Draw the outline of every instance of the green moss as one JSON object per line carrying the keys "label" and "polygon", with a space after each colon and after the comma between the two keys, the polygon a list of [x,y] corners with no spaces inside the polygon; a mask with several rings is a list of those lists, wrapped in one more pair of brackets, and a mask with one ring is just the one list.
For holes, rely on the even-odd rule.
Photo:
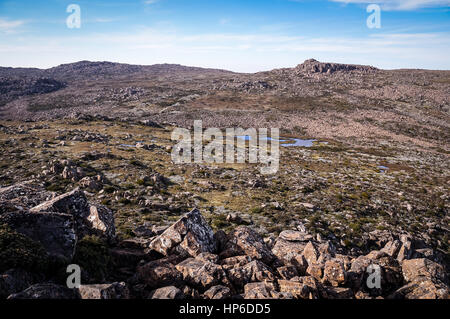
{"label": "green moss", "polygon": [[0,272],[2,272],[12,268],[20,268],[35,272],[45,272],[49,266],[49,261],[47,253],[41,244],[36,242],[25,236],[14,231],[5,225],[0,225]]}
{"label": "green moss", "polygon": [[263,208],[259,207],[255,207],[251,209],[250,212],[250,213],[255,214],[259,214],[263,212]]}
{"label": "green moss", "polygon": [[73,263],[77,264],[87,273],[89,278],[94,282],[103,282],[107,276],[111,263],[111,258],[107,244],[103,240],[96,236],[87,236],[78,242],[74,258]]}

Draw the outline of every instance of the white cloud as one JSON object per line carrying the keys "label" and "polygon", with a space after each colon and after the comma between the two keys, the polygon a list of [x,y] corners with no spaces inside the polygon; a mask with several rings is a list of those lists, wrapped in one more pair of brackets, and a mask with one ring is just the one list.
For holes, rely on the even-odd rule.
{"label": "white cloud", "polygon": [[18,30],[16,29],[18,28],[24,24],[25,22],[21,20],[9,20],[0,18],[0,32],[5,33],[12,33]]}
{"label": "white cloud", "polygon": [[364,4],[380,4],[384,10],[413,10],[422,8],[439,7],[450,7],[450,0],[330,0],[330,1],[343,3],[347,4],[351,3]]}
{"label": "white cloud", "polygon": [[316,37],[282,36],[265,32],[253,33],[206,33],[191,35],[170,31],[165,28],[143,28],[132,33],[118,32],[97,33],[84,36],[56,37],[37,37],[25,36],[7,41],[3,41],[0,35],[0,63],[5,66],[27,66],[48,67],[81,60],[108,61],[136,64],[173,63],[205,67],[221,68],[239,72],[253,72],[294,66],[309,58],[332,62],[366,64],[373,65],[382,68],[411,68],[450,69],[450,62],[447,54],[450,50],[450,33],[406,33],[374,34],[368,37]]}
{"label": "white cloud", "polygon": [[154,4],[158,2],[160,0],[145,0],[144,3],[148,5]]}

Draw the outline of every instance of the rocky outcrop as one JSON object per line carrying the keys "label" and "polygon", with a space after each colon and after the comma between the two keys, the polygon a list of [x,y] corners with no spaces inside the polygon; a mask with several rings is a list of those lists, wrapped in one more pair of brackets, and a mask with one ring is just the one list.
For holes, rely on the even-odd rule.
{"label": "rocky outcrop", "polygon": [[60,285],[49,283],[44,283],[42,284],[38,284],[31,286],[23,291],[19,293],[15,294],[9,296],[8,299],[79,299],[80,297],[75,289],[70,289],[66,287]]}
{"label": "rocky outcrop", "polygon": [[375,72],[377,69],[373,67],[369,66],[358,65],[348,64],[326,63],[320,62],[311,58],[310,60],[306,60],[303,64],[298,65],[294,70],[295,73],[318,73],[331,74],[337,72],[347,72],[354,71],[367,73],[371,72]]}
{"label": "rocky outcrop", "polygon": [[251,229],[247,227],[243,226],[239,226],[227,236],[227,241],[224,248],[225,248],[223,252],[221,252],[221,256],[225,258],[233,256],[246,255],[254,259],[259,260],[269,265],[275,258],[274,254],[270,250],[264,242],[262,238]]}
{"label": "rocky outcrop", "polygon": [[42,212],[13,212],[0,215],[0,223],[4,223],[17,232],[25,235],[35,241],[41,243],[49,255],[54,257],[61,258],[70,261],[74,255],[77,241],[77,234],[75,228],[73,217],[69,214]]}
{"label": "rocky outcrop", "polygon": [[204,252],[215,253],[217,249],[217,243],[214,237],[214,234],[211,228],[197,209],[195,209],[184,216],[178,221],[153,240],[150,244],[149,248],[167,256],[174,253],[188,255],[194,257]]}
{"label": "rocky outcrop", "polygon": [[121,282],[121,283],[115,282],[117,283],[107,284],[85,285],[81,285],[78,289],[79,294],[82,299],[129,299],[129,292],[127,287],[125,283]]}
{"label": "rocky outcrop", "polygon": [[[257,232],[248,227],[240,226],[225,235],[220,231],[215,234],[197,209],[182,217],[170,227],[152,239],[123,240],[118,246],[110,249],[116,271],[115,276],[123,279],[88,285],[83,284],[77,289],[73,290],[50,283],[36,284],[24,290],[23,288],[35,282],[35,277],[16,270],[9,271],[0,277],[0,294],[12,298],[63,298],[108,299],[144,298],[159,299],[218,299],[235,298],[258,299],[368,299],[375,298],[410,299],[430,298],[449,299],[448,279],[444,267],[431,259],[423,258],[407,259],[416,254],[412,246],[407,247],[411,252],[403,255],[401,264],[397,258],[407,241],[387,241],[385,247],[357,257],[347,255],[332,243],[310,235],[305,231],[282,231],[271,249]],[[56,220],[62,216],[74,222],[67,227],[76,234],[75,222],[77,214],[64,214],[60,212],[69,210],[77,212],[89,206],[83,198],[71,199],[80,192],[76,190],[39,206],[31,212],[14,212],[24,218],[24,222],[9,223],[25,233],[29,229],[35,229],[39,222],[27,223],[34,220],[26,214],[37,218]],[[50,242],[30,231],[29,236],[43,242],[45,248],[63,252],[72,251],[73,247],[51,246]],[[1,216],[12,216],[10,212]],[[56,245],[56,239],[51,245]]]}
{"label": "rocky outcrop", "polygon": [[100,205],[93,205],[89,203],[84,193],[78,189],[77,189],[57,197],[30,209],[30,213],[35,213],[44,212],[66,214],[73,216],[77,235],[80,239],[87,235],[97,235],[104,236],[110,240],[112,240],[115,236],[115,230],[114,217],[112,211],[105,207]]}

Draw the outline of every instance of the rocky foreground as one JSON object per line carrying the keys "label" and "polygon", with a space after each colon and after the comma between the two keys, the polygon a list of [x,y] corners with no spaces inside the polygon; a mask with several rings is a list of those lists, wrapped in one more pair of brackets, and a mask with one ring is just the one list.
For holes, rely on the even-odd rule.
{"label": "rocky foreground", "polygon": [[[113,211],[104,206],[90,203],[83,191],[77,189],[59,196],[42,190],[35,180],[0,188],[0,298],[17,299],[117,299],[140,298],[167,299],[263,299],[267,298],[290,299],[366,299],[370,298],[409,299],[449,299],[448,277],[439,254],[426,246],[423,241],[404,236],[392,240],[366,255],[351,256],[337,243],[309,234],[307,229],[282,231],[276,240],[264,239],[248,226],[240,226],[226,233],[219,229],[215,234],[198,209],[194,209],[169,227],[155,227],[151,229],[141,229],[142,236],[124,240],[116,236]],[[82,268],[81,287],[73,289],[66,288],[68,264],[77,264]],[[370,269],[380,269],[380,286],[373,288]]]}

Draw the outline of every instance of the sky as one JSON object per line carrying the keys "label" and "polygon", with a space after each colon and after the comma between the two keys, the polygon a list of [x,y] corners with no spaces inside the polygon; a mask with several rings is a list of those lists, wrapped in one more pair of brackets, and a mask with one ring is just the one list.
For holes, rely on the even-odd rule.
{"label": "sky", "polygon": [[[84,60],[116,62],[149,65],[159,63],[173,63],[192,66],[224,69],[240,72],[254,72],[295,66],[310,58],[326,62],[365,64],[387,69],[407,68],[450,69],[450,0],[227,0],[221,1],[209,0],[46,0],[0,0],[0,66],[49,68],[61,64]],[[67,19],[77,11],[66,12],[71,3],[80,7],[80,28],[68,28]],[[370,4],[376,4],[380,9],[380,28],[369,28],[367,20],[374,22],[375,11],[367,12]]]}

